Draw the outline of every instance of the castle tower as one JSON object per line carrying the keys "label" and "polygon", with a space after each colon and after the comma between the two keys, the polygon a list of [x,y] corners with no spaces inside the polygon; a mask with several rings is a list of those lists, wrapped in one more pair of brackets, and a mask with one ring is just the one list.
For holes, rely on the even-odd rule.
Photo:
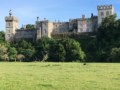
{"label": "castle tower", "polygon": [[37,20],[35,24],[36,24],[36,30],[37,28],[36,36],[36,40],[39,40],[41,37],[41,23],[39,19],[39,17],[37,17]]}
{"label": "castle tower", "polygon": [[98,26],[100,26],[100,25],[105,18],[109,16],[114,14],[114,7],[111,5],[100,5],[102,6],[97,6],[98,14]]}
{"label": "castle tower", "polygon": [[14,40],[14,36],[16,32],[16,29],[18,29],[18,19],[16,17],[12,16],[12,13],[10,9],[9,14],[10,15],[5,17],[6,25],[6,29],[5,40],[9,42],[12,42]]}

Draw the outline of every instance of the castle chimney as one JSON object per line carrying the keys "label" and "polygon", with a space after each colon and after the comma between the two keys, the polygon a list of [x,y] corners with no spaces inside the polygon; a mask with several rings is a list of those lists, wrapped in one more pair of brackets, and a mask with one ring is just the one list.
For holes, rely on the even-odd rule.
{"label": "castle chimney", "polygon": [[44,21],[46,21],[46,18],[44,18]]}
{"label": "castle chimney", "polygon": [[37,17],[37,21],[39,21],[39,17]]}
{"label": "castle chimney", "polygon": [[94,13],[91,13],[91,17],[92,19],[94,15],[92,14]]}
{"label": "castle chimney", "polygon": [[82,19],[85,19],[85,15],[82,15]]}

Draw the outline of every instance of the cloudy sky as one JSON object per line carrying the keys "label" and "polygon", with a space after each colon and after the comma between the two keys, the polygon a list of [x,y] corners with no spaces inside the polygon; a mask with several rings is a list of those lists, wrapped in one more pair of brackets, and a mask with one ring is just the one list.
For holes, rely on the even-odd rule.
{"label": "cloudy sky", "polygon": [[29,23],[30,24],[34,24],[37,16],[42,20],[45,18],[49,19],[51,21],[59,20],[62,21],[67,21],[71,18],[78,18],[82,16],[83,13],[84,15],[85,13],[86,17],[90,17],[91,13],[94,13],[94,15],[97,15],[97,5],[107,5],[111,4],[113,5],[115,9],[115,13],[117,13],[119,19],[120,17],[120,9],[119,11],[120,4],[120,0],[1,0],[0,3],[0,30],[5,30],[5,19],[4,21],[5,16],[8,16],[9,10],[12,9],[13,15],[14,16],[16,16],[19,20],[19,27],[21,27],[23,23],[24,25]]}

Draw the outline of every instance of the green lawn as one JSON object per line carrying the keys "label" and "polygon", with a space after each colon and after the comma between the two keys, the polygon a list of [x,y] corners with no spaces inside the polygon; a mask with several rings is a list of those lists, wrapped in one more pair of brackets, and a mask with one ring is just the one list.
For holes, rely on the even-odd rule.
{"label": "green lawn", "polygon": [[85,66],[83,64],[79,63],[37,63],[6,63],[0,62],[0,90],[120,90],[120,64],[118,63],[112,64],[114,63],[107,64],[109,63],[90,63]]}

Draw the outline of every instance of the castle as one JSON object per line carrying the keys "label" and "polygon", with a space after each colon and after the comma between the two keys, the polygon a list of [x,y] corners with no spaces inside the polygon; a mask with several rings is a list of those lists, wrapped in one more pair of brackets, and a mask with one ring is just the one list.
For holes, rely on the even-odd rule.
{"label": "castle", "polygon": [[10,9],[9,14],[10,15],[5,17],[6,25],[6,32],[5,37],[6,41],[10,42],[14,40],[18,41],[22,39],[30,39],[34,40],[34,41],[39,39],[44,36],[46,36],[50,38],[51,38],[51,34],[58,34],[70,32],[70,31],[78,33],[91,32],[93,32],[97,30],[97,29],[104,19],[106,17],[114,14],[114,9],[112,5],[99,5],[101,6],[97,6],[98,14],[98,16],[94,16],[92,13],[90,18],[86,18],[85,15],[82,15],[82,18],[73,19],[69,19],[69,22],[59,22],[61,21],[55,22],[57,21],[53,22],[49,22],[51,21],[45,19],[41,21],[40,21],[38,16],[37,19],[34,26],[35,26],[35,30],[26,30],[25,28],[23,29],[18,29],[18,20],[14,15],[13,17]]}

